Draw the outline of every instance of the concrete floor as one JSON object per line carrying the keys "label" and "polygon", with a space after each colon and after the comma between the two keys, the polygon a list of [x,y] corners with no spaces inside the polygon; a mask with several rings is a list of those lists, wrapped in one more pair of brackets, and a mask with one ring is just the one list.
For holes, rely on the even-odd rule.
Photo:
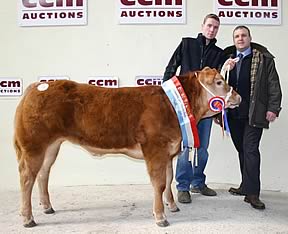
{"label": "concrete floor", "polygon": [[35,220],[39,226],[29,229],[25,229],[21,223],[21,218],[19,215],[20,194],[18,190],[0,190],[0,197],[1,206],[0,217],[0,233],[96,233],[182,233],[201,233],[205,234],[210,233],[270,233],[280,234],[288,233],[288,193],[275,192],[271,191],[262,191],[261,198],[266,205],[266,210],[262,211],[256,210],[243,201],[243,197],[232,196],[226,191],[231,185],[212,185],[209,186],[216,189],[218,197],[207,197],[197,194],[193,194],[193,200],[191,204],[177,204],[182,211],[175,213],[171,213],[166,209],[166,213],[170,226],[165,228],[161,228],[155,225],[152,215],[152,204],[153,194],[151,185],[129,185],[93,186],[51,187],[51,200],[56,213],[52,215],[47,215],[43,214],[38,203],[38,195],[36,190],[33,194],[33,209]]}

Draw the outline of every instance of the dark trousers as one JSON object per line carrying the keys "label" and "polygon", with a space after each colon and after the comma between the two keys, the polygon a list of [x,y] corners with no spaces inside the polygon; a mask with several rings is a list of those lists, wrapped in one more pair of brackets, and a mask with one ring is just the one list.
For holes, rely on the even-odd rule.
{"label": "dark trousers", "polygon": [[253,127],[248,124],[248,119],[236,119],[228,118],[229,125],[231,133],[231,137],[235,147],[238,152],[239,159],[240,163],[240,168],[242,177],[242,181],[240,186],[242,187],[242,193],[249,195],[259,195],[260,191],[260,158],[259,145],[261,138],[263,130],[262,128],[257,128]]}

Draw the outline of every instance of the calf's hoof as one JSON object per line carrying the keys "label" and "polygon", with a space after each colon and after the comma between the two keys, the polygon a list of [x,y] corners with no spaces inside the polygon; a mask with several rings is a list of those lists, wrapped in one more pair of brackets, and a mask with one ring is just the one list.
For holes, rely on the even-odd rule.
{"label": "calf's hoof", "polygon": [[29,223],[25,223],[23,226],[26,228],[36,227],[35,226],[37,225],[35,221],[33,220],[32,219]]}
{"label": "calf's hoof", "polygon": [[162,221],[157,221],[156,224],[160,227],[165,227],[169,226],[169,222],[166,220],[160,220]]}
{"label": "calf's hoof", "polygon": [[179,212],[181,210],[176,206],[173,208],[169,208],[170,212],[174,212],[172,213],[176,212]]}
{"label": "calf's hoof", "polygon": [[168,201],[167,203],[166,201],[165,204],[168,208],[170,212],[179,212],[180,210],[175,203],[173,205],[169,205]]}
{"label": "calf's hoof", "polygon": [[52,208],[45,209],[44,212],[46,214],[51,214],[55,213],[55,210],[51,207]]}

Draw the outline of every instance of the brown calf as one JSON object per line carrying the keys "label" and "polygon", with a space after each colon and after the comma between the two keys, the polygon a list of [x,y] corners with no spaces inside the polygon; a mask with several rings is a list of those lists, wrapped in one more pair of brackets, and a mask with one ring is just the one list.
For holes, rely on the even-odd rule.
{"label": "brown calf", "polygon": [[[71,81],[57,81],[45,83],[34,83],[28,87],[17,109],[15,119],[15,147],[19,164],[22,201],[21,214],[24,218],[24,227],[32,227],[36,225],[32,214],[31,195],[34,183],[37,178],[40,195],[40,201],[46,214],[54,213],[49,197],[48,184],[50,169],[56,158],[62,142],[66,140],[81,146],[93,154],[122,153],[137,159],[144,159],[146,163],[148,172],[154,189],[154,202],[153,211],[156,222],[159,226],[165,226],[169,224],[165,217],[162,196],[165,189],[164,196],[170,210],[174,212],[179,210],[174,201],[171,189],[171,184],[173,176],[172,167],[172,158],[178,154],[180,149],[181,134],[176,114],[162,88],[158,86],[132,87],[113,89],[96,87],[88,84],[81,84]],[[206,68],[196,73],[190,73],[179,78],[188,98],[197,122],[202,118],[215,114],[209,110],[207,102],[210,95],[200,84],[199,80],[211,91],[216,95],[225,96],[230,88],[215,69]],[[239,104],[240,96],[233,91],[227,103],[231,107]]]}

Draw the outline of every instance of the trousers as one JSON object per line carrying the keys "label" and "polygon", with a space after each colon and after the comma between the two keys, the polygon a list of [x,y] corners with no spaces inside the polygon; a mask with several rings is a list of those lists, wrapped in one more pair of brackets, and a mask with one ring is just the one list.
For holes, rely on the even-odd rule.
{"label": "trousers", "polygon": [[240,166],[241,177],[242,181],[240,185],[244,194],[251,195],[259,195],[260,191],[260,155],[259,146],[263,131],[263,129],[250,126],[248,120],[249,119],[238,119],[228,118],[228,123],[230,128],[231,136],[234,145],[238,153],[239,160]]}
{"label": "trousers", "polygon": [[176,167],[176,173],[175,178],[177,183],[176,187],[178,191],[189,191],[191,188],[191,186],[197,188],[203,188],[205,185],[206,176],[204,172],[208,159],[208,149],[210,137],[212,122],[212,118],[209,118],[200,120],[197,126],[199,137],[200,142],[200,146],[198,150],[198,167],[194,167],[194,171],[191,162],[187,159],[189,159],[189,150],[186,148],[178,157]]}

